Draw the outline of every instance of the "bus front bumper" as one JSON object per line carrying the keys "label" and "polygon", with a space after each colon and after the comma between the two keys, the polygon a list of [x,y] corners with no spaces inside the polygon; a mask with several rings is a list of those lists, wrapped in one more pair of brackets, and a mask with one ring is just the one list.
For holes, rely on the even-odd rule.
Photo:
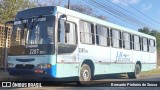
{"label": "bus front bumper", "polygon": [[15,68],[9,68],[7,69],[9,74],[9,75],[16,76],[31,76],[44,77],[54,77],[56,76],[51,73],[55,72],[52,68],[46,69],[40,69],[36,68],[30,69],[18,69],[14,67]]}

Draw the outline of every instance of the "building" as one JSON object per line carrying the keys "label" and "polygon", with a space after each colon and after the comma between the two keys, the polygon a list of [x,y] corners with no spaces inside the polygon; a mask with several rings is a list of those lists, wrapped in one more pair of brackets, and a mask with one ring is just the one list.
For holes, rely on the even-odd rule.
{"label": "building", "polygon": [[[6,41],[5,30],[5,26],[0,24],[0,67],[1,69],[4,65],[4,50]],[[8,40],[8,46],[6,47],[10,47],[11,39],[11,34],[12,28],[11,27],[7,27],[8,29],[7,35],[8,37],[7,36]]]}

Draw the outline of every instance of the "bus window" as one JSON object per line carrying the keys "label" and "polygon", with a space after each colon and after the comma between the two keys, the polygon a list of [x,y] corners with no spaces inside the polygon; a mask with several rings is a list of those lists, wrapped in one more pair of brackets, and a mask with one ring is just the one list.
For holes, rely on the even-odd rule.
{"label": "bus window", "polygon": [[80,39],[82,43],[89,44],[94,44],[94,28],[93,30],[94,26],[94,25],[88,22],[82,21],[80,21]]}
{"label": "bus window", "polygon": [[122,35],[123,39],[123,48],[128,49],[132,49],[131,46],[131,41],[132,43],[131,38],[131,34],[125,32],[122,34],[123,36]]}
{"label": "bus window", "polygon": [[111,44],[113,47],[120,48],[122,47],[121,36],[121,32],[117,30],[111,30],[111,34],[112,40]]}
{"label": "bus window", "polygon": [[134,43],[133,47],[134,45],[134,50],[136,50],[140,51],[140,37],[135,35],[133,37],[134,41],[133,45]]}
{"label": "bus window", "polygon": [[62,18],[59,23],[58,32],[58,42],[63,43],[65,43],[65,23],[64,25],[65,22]]}
{"label": "bus window", "polygon": [[105,46],[109,46],[109,39],[108,32],[108,28],[98,25],[96,27],[96,41],[97,45]]}
{"label": "bus window", "polygon": [[143,46],[143,51],[146,51],[144,52],[148,51],[148,39],[146,38],[142,38]]}
{"label": "bus window", "polygon": [[155,41],[153,40],[149,40],[149,52],[151,52],[151,53],[155,52]]}
{"label": "bus window", "polygon": [[68,22],[66,22],[70,24],[70,28],[69,33],[65,33],[66,35],[66,40],[65,38],[66,41],[65,42],[69,44],[76,44],[76,24],[74,23]]}
{"label": "bus window", "polygon": [[[61,28],[59,32],[59,36],[60,34],[58,41],[61,43],[74,44],[76,44],[76,24],[71,22],[63,22],[63,21],[59,24],[61,24]],[[69,32],[66,32],[67,27],[66,26],[67,24],[70,25],[69,30],[70,28]]]}
{"label": "bus window", "polygon": [[75,23],[62,20],[62,22],[61,20],[59,24],[58,39],[58,43],[59,41],[58,46],[58,54],[69,53],[71,53],[76,49],[77,45],[77,37],[76,24]]}

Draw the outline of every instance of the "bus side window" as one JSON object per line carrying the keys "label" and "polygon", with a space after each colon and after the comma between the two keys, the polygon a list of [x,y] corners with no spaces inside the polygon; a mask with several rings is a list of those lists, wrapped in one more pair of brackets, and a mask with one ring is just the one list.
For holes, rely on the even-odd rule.
{"label": "bus side window", "polygon": [[[69,44],[76,44],[77,43],[76,36],[76,24],[71,22],[66,22],[66,25],[67,23],[70,27],[68,28],[70,29],[69,32],[65,32],[65,42]],[[66,28],[67,28],[67,27],[66,26]]]}
{"label": "bus side window", "polygon": [[83,21],[80,21],[80,37],[81,43],[90,44],[94,44],[95,43],[94,34],[94,25],[91,23]]}
{"label": "bus side window", "polygon": [[76,24],[72,22],[67,21],[63,21],[59,23],[58,38],[58,54],[62,54],[71,53],[76,50],[77,44],[77,37]]}
{"label": "bus side window", "polygon": [[122,46],[121,33],[121,32],[117,30],[113,30],[112,28],[111,33],[111,43],[112,47],[121,48]]}
{"label": "bus side window", "polygon": [[58,27],[58,42],[63,43],[65,43],[65,22],[62,18],[59,22]]}
{"label": "bus side window", "polygon": [[133,46],[134,50],[140,51],[140,37],[136,35],[133,35],[133,39],[134,41]]}
{"label": "bus side window", "polygon": [[132,49],[131,46],[131,35],[129,33],[123,32],[122,36],[123,40],[123,48],[128,49]]}
{"label": "bus side window", "polygon": [[150,39],[149,42],[149,52],[153,53],[154,51],[155,53],[155,41]]}
{"label": "bus side window", "polygon": [[76,36],[76,24],[71,22],[69,22],[62,20],[60,23],[59,27],[58,36],[58,42],[62,43],[75,44],[77,43]]}
{"label": "bus side window", "polygon": [[148,39],[143,37],[142,39],[143,45],[143,51],[147,52],[148,50]]}
{"label": "bus side window", "polygon": [[104,46],[109,46],[109,39],[108,32],[108,28],[98,25],[96,27],[96,39],[97,43],[96,41],[97,45]]}

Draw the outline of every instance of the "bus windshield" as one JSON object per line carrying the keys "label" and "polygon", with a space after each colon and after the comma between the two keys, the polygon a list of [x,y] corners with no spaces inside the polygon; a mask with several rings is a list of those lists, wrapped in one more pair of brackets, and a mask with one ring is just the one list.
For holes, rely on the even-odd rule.
{"label": "bus windshield", "polygon": [[[34,47],[36,46],[38,48],[44,48],[44,46],[49,47],[46,45],[53,45],[54,43],[54,25],[55,17],[53,16],[40,16],[42,17],[38,17],[26,18],[15,21],[14,24],[12,33],[11,38],[11,44],[10,48],[13,56],[14,52],[12,52],[13,48],[18,48],[16,49],[20,48],[18,49],[24,48],[24,49],[23,53],[19,53],[19,54],[28,53],[25,51],[27,51],[26,49],[34,46]],[[38,54],[40,53],[35,53]]]}

